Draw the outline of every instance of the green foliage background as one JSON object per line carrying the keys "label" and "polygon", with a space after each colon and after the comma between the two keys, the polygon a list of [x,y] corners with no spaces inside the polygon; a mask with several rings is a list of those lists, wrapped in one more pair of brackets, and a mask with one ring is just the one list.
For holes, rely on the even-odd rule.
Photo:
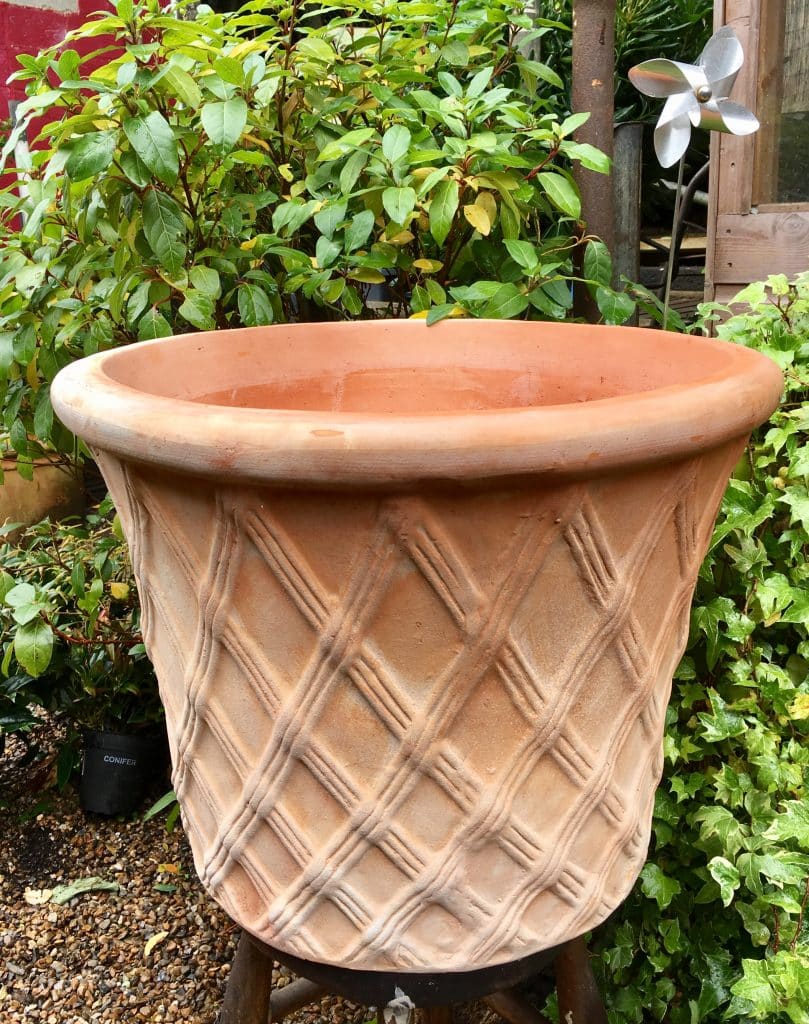
{"label": "green foliage background", "polygon": [[[252,0],[233,15],[166,13],[156,0],[117,0],[114,13],[97,17],[41,56],[20,58],[28,93],[2,155],[9,161],[22,131],[42,129],[25,172],[24,196],[11,187],[0,195],[0,391],[6,435],[22,472],[44,445],[69,452],[73,441],[52,415],[48,384],[70,360],[112,346],[189,331],[296,321],[420,315],[431,321],[453,314],[493,318],[564,319],[570,310],[574,247],[588,242],[585,271],[606,322],[624,322],[634,311],[634,301],[611,288],[611,263],[602,242],[587,239],[571,165],[608,171],[607,157],[570,136],[588,115],[567,116],[564,84],[555,71],[527,56],[522,47],[549,27],[535,28],[515,0],[350,0],[321,28],[301,0]],[[74,45],[99,49],[82,58]],[[41,126],[44,111],[56,116]]]}
{"label": "green foliage background", "polygon": [[[596,966],[608,1003],[611,1024],[661,1019],[674,1024],[760,1020],[778,1024],[809,1024],[809,635],[809,276],[807,272],[790,284],[783,276],[750,286],[737,298],[748,307],[718,327],[719,336],[759,349],[777,361],[785,373],[785,399],[768,424],[756,432],[728,488],[696,589],[689,647],[677,673],[667,719],[665,775],[657,795],[650,857],[632,896],[595,938]],[[718,307],[704,307],[709,321]]]}

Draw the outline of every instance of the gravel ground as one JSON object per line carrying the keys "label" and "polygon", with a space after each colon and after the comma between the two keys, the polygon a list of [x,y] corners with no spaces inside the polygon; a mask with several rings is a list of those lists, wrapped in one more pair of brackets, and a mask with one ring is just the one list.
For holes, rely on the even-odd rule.
{"label": "gravel ground", "polygon": [[[111,819],[81,812],[74,790],[36,792],[52,771],[48,756],[34,767],[21,768],[22,745],[11,738],[0,762],[0,1020],[5,1024],[106,1024],[110,1022],[169,1024],[213,1024],[221,1002],[239,931],[199,886],[182,829],[167,834],[161,820]],[[335,997],[328,997],[290,1018],[296,1024],[360,1024],[371,1016],[367,1010]],[[119,890],[87,892],[60,906],[49,901],[47,890],[90,876],[117,884]],[[283,986],[293,977],[284,967],[274,971],[275,984]]]}
{"label": "gravel ground", "polygon": [[[46,723],[36,732],[44,756],[33,764],[23,765],[24,745],[12,737],[0,759],[0,1023],[5,1024],[139,1024],[215,1024],[239,935],[237,927],[203,891],[195,875],[190,851],[180,826],[169,834],[160,819],[107,818],[82,812],[72,786],[60,794],[51,786],[55,771],[52,727]],[[362,1024],[374,1017],[374,1011],[329,995],[286,1019],[292,1024]],[[56,888],[88,877],[115,884],[118,888],[83,893],[62,904],[53,903]],[[484,1004],[472,1003],[456,1007],[454,1024],[503,1024]],[[287,968],[276,966],[273,972],[274,986],[283,987],[295,977]]]}

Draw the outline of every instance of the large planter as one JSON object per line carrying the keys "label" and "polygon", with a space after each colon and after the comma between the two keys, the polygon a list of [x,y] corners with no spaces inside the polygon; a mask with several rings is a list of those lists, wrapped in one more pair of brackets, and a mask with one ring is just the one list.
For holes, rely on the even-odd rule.
{"label": "large planter", "polygon": [[277,327],[181,336],[94,356],[63,371],[53,386],[53,401],[64,422],[91,444],[121,513],[141,590],[145,633],[166,708],[176,787],[199,875],[209,891],[241,925],[271,946],[306,960],[372,970],[471,970],[521,958],[582,933],[602,921],[629,892],[646,855],[670,681],[686,640],[691,594],[721,496],[751,428],[765,419],[779,399],[782,378],[773,364],[753,351],[721,342],[642,330],[525,323],[386,321]]}
{"label": "large planter", "polygon": [[0,524],[19,523],[21,529],[7,535],[7,539],[14,540],[21,533],[22,527],[36,523],[45,518],[60,519],[81,514],[85,506],[81,470],[75,466],[49,463],[45,460],[39,460],[34,464],[32,480],[23,479],[18,472],[16,459],[5,456],[2,460],[3,479],[0,485]]}

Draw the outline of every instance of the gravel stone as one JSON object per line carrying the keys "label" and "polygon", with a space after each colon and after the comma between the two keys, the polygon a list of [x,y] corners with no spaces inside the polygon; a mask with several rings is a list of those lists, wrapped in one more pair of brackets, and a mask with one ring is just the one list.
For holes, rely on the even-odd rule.
{"label": "gravel stone", "polygon": [[[26,766],[24,744],[10,736],[0,763],[0,1021],[4,1024],[214,1024],[224,992],[240,931],[200,887],[182,828],[167,833],[161,820],[142,821],[142,813],[129,819],[112,819],[81,812],[75,790],[39,792],[43,778],[55,778],[54,728],[46,721],[35,737],[45,756]],[[375,1016],[375,1011],[330,996],[288,1017],[291,1024],[362,1024]],[[45,890],[91,875],[119,883],[120,891],[89,892],[61,906],[48,903],[33,905],[24,900],[27,890]],[[272,977],[279,987],[288,984],[295,975],[276,964]],[[169,935],[144,956],[147,939],[164,930]],[[174,885],[173,892],[160,892],[155,885]]]}
{"label": "gravel stone", "polygon": [[[10,736],[0,760],[0,1023],[13,1024],[216,1024],[240,930],[201,888],[181,826],[169,834],[160,819],[143,822],[142,813],[127,819],[111,819],[82,812],[74,789],[40,791],[44,780],[54,780],[58,727],[46,719],[33,735],[42,756],[28,762],[24,743]],[[329,994],[287,1018],[288,1024],[359,1024],[382,1019],[375,1010]],[[119,892],[98,891],[80,895],[64,905],[27,903],[25,895],[28,890],[46,890],[88,876],[118,882]],[[504,1024],[482,1003],[469,1003],[455,1007],[454,1024]],[[276,963],[272,969],[273,987],[283,988],[296,977],[289,969]],[[145,956],[147,940],[163,930],[169,934]],[[156,885],[175,887],[170,893],[156,889]]]}

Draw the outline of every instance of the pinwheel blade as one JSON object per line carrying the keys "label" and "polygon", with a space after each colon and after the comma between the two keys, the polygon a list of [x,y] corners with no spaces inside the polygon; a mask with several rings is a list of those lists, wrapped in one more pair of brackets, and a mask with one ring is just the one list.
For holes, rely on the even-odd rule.
{"label": "pinwheel blade", "polygon": [[710,86],[714,97],[720,99],[728,97],[734,85],[739,71],[735,71],[725,78],[710,82]]}
{"label": "pinwheel blade", "polygon": [[754,133],[760,126],[758,119],[746,107],[726,99],[721,99],[716,102],[725,127],[721,130],[740,136],[744,136]]}
{"label": "pinwheel blade", "polygon": [[666,123],[658,123],[654,133],[654,143],[656,155],[662,167],[667,168],[675,164],[684,154],[689,144],[691,132],[691,121],[687,114],[678,117]]}
{"label": "pinwheel blade", "polygon": [[[707,79],[710,82],[716,97],[726,97],[744,60],[743,49],[733,29],[728,25],[717,31],[708,42],[698,60],[698,64],[703,68]],[[720,92],[718,86],[728,79],[731,79],[727,92]]]}
{"label": "pinwheel blade", "polygon": [[705,103],[699,104],[697,113],[698,117],[698,121],[697,126],[708,131],[715,131],[724,132],[728,130],[716,100],[712,100]]}
{"label": "pinwheel blade", "polygon": [[658,125],[664,126],[673,121],[688,117],[695,126],[699,124],[699,113],[700,105],[693,92],[688,91],[668,98],[665,103],[658,120]]}
{"label": "pinwheel blade", "polygon": [[691,90],[696,87],[692,80],[694,70],[698,71],[702,79],[704,73],[699,69],[664,58],[647,60],[629,70],[630,81],[641,93],[656,98],[665,98]]}

